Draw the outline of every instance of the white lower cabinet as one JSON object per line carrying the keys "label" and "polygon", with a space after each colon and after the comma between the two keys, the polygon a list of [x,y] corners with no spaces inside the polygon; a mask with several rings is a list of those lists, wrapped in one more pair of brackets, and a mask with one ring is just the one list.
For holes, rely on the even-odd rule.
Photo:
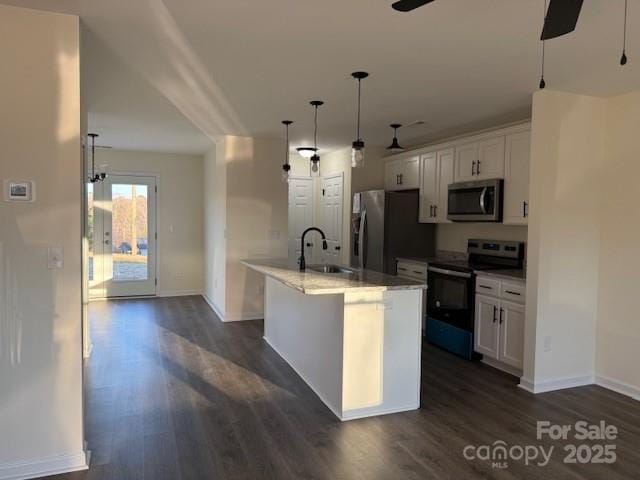
{"label": "white lower cabinet", "polygon": [[500,336],[501,340],[499,343],[500,350],[498,353],[498,360],[518,369],[522,369],[523,364],[524,338],[525,306],[507,301],[501,299],[500,304],[501,323],[500,326]]}
{"label": "white lower cabinet", "polygon": [[475,325],[475,351],[492,358],[498,358],[499,346],[499,326],[497,322],[500,305],[500,300],[482,295],[476,295],[476,301],[475,310],[476,314]]}
{"label": "white lower cabinet", "polygon": [[[511,301],[512,296],[504,292],[525,292],[522,284],[513,283],[491,279],[490,283],[499,283],[498,288],[492,291],[495,296],[478,293],[476,295],[475,310],[475,351],[489,358],[521,372],[523,365],[524,343],[524,328],[525,314],[524,295],[521,299],[522,303]],[[479,275],[476,285],[487,285],[489,281]],[[508,296],[509,300],[503,297]]]}

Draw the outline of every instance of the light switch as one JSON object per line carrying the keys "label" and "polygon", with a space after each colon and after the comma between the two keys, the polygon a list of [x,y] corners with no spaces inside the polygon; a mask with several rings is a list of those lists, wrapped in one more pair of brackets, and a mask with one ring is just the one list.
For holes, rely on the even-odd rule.
{"label": "light switch", "polygon": [[48,269],[62,269],[64,265],[64,255],[62,247],[48,247]]}

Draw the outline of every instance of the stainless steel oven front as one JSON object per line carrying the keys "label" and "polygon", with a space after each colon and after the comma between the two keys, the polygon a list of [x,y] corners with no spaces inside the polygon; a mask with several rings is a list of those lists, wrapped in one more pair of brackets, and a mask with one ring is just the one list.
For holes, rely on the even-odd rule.
{"label": "stainless steel oven front", "polygon": [[448,190],[448,208],[447,217],[449,220],[461,222],[501,222],[503,213],[503,179],[490,179],[488,180],[482,180],[450,184]]}

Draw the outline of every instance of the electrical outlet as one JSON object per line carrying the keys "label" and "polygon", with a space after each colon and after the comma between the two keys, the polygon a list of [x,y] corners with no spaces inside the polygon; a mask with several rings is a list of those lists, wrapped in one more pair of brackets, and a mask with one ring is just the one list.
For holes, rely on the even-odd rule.
{"label": "electrical outlet", "polygon": [[544,336],[543,339],[543,348],[545,352],[551,352],[552,350],[552,337],[550,336]]}

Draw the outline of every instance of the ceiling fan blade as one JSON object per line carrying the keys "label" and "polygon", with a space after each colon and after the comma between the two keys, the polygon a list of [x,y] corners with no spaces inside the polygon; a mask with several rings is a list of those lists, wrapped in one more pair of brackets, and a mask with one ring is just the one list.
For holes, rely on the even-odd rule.
{"label": "ceiling fan blade", "polygon": [[403,12],[408,12],[413,10],[424,5],[432,2],[434,0],[399,0],[392,4],[392,8],[398,11]]}
{"label": "ceiling fan blade", "polygon": [[583,2],[583,0],[550,0],[548,11],[547,9],[543,30],[541,36],[541,40],[547,40],[567,34],[575,30],[577,22]]}

